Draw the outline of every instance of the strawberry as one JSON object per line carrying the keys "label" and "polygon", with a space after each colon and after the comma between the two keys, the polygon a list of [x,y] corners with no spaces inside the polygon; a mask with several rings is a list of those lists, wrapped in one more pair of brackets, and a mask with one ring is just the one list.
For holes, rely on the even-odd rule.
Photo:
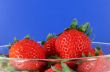
{"label": "strawberry", "polygon": [[84,62],[84,59],[81,64],[78,65],[78,67],[77,72],[106,72],[110,71],[110,61],[103,57],[98,57],[100,58],[96,58],[92,59],[94,58],[87,59],[86,58]]}
{"label": "strawberry", "polygon": [[85,53],[85,57],[98,56],[104,55],[102,50],[99,48],[94,48],[96,49],[91,48],[88,52]]}
{"label": "strawberry", "polygon": [[[96,63],[97,63],[95,58],[95,60],[92,60],[93,58],[90,58],[90,61],[89,58],[85,58],[82,60],[82,63],[78,65],[78,72],[95,72],[95,71],[92,71],[92,69],[96,66]],[[103,53],[102,50],[98,47],[96,49],[91,48],[87,53],[85,53],[85,57],[88,56],[88,57],[92,57],[92,56],[100,56],[103,55]],[[96,72],[98,72],[96,71]],[[99,72],[100,72],[100,71]]]}
{"label": "strawberry", "polygon": [[29,70],[33,71],[34,70],[40,70],[45,64],[45,63],[40,61],[34,60],[29,60],[32,59],[45,59],[45,52],[43,48],[41,47],[39,43],[35,42],[35,41],[28,38],[27,38],[20,40],[14,43],[11,47],[9,53],[9,57],[12,58],[23,58],[19,60],[11,60],[10,62],[12,65],[13,66],[19,70]]}
{"label": "strawberry", "polygon": [[96,62],[94,61],[89,61],[85,60],[84,63],[82,60],[82,63],[78,65],[78,67],[77,72],[90,72],[90,70],[94,67]]}
{"label": "strawberry", "polygon": [[87,23],[83,25],[79,26],[81,27],[77,26],[77,20],[74,20],[71,26],[64,31],[64,32],[60,34],[58,38],[56,40],[55,44],[56,48],[55,46],[57,53],[58,51],[58,55],[62,58],[75,58],[83,56],[82,55],[82,53],[84,53],[88,51],[91,47],[91,41],[87,35],[88,35],[92,32],[90,31],[89,33],[88,29],[89,31],[89,24]]}
{"label": "strawberry", "polygon": [[90,72],[109,72],[110,70],[110,63],[109,59],[106,58],[102,56],[103,57],[100,57],[96,59],[96,63],[94,67],[92,68]]}
{"label": "strawberry", "polygon": [[47,56],[51,56],[56,54],[55,48],[55,44],[56,38],[54,35],[50,34],[49,34],[47,38],[47,40],[44,44],[44,49],[45,49],[47,53],[46,52]]}

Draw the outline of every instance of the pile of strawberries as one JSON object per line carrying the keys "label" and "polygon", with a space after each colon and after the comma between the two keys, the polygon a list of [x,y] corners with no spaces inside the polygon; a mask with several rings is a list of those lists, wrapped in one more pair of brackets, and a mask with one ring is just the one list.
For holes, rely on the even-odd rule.
{"label": "pile of strawberries", "polygon": [[[55,35],[49,34],[47,40],[42,42],[42,45],[39,43],[29,38],[28,36],[21,40],[16,40],[12,45],[10,48],[9,55],[10,58],[18,58],[18,60],[10,60],[11,65],[17,69],[18,70],[38,71],[41,72],[101,72],[103,71],[99,71],[94,68],[96,65],[96,63],[99,63],[101,66],[100,62],[105,61],[103,62],[108,63],[105,59],[103,58],[91,61],[82,60],[82,62],[78,62],[78,60],[74,61],[64,62],[60,62],[62,63],[55,61],[57,62],[49,62],[41,61],[40,59],[65,59],[76,58],[87,57],[103,55],[103,53],[101,49],[99,48],[92,48],[91,44],[91,40],[90,40],[89,36],[91,33],[92,32],[90,28],[89,23],[85,23],[85,24],[79,26],[77,21],[75,18],[70,26],[71,27],[66,28],[62,33]],[[102,67],[97,67],[97,69],[100,68]],[[107,65],[110,67],[110,65],[108,64]],[[38,59],[39,59],[39,60],[35,60]]]}

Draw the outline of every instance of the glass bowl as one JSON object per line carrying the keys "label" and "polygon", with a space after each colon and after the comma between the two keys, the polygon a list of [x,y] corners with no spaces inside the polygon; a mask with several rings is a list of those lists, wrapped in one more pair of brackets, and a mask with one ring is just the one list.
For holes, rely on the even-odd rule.
{"label": "glass bowl", "polygon": [[[60,69],[56,69],[58,68],[53,66],[57,64],[61,65],[61,68],[62,72],[106,72],[110,72],[110,54],[109,56],[110,52],[110,43],[98,42],[92,42],[92,47],[95,48],[97,47],[95,46],[100,46],[104,53],[104,55],[102,56],[89,57],[79,58],[63,59],[26,59],[12,58],[8,58],[8,54],[9,48],[7,48],[11,45],[6,45],[0,46],[0,72],[50,72],[45,70],[47,70],[51,67],[54,70],[58,70]],[[72,71],[69,71],[68,68],[71,70]],[[65,68],[64,71],[63,70],[63,68]],[[83,67],[83,68],[81,67],[82,65]],[[70,69],[72,69],[74,70],[72,70]],[[58,72],[60,72],[59,70]],[[72,66],[69,66],[70,65]]]}

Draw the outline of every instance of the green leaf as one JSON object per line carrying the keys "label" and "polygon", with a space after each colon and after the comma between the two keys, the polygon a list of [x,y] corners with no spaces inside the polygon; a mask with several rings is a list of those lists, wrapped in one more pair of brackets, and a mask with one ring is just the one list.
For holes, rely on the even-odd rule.
{"label": "green leaf", "polygon": [[52,34],[50,32],[47,36],[47,40],[54,37],[56,36]]}
{"label": "green leaf", "polygon": [[101,49],[101,47],[97,46],[95,50],[95,55],[98,56],[99,56],[99,52]]}
{"label": "green leaf", "polygon": [[15,72],[16,70],[13,66],[12,67],[10,63],[7,63],[7,66],[5,67],[6,69],[6,71],[11,72]]}
{"label": "green leaf", "polygon": [[83,53],[82,52],[82,57],[86,57],[87,56]]}
{"label": "green leaf", "polygon": [[18,41],[16,37],[14,37],[14,43],[16,43]]}
{"label": "green leaf", "polygon": [[4,55],[0,55],[0,57],[7,57]]}
{"label": "green leaf", "polygon": [[90,30],[87,34],[87,36],[90,36],[92,33],[92,29],[90,29]]}
{"label": "green leaf", "polygon": [[73,19],[72,24],[70,26],[71,29],[76,29],[78,24],[78,23],[77,19]]}
{"label": "green leaf", "polygon": [[96,48],[95,51],[95,56],[99,56],[99,52]]}
{"label": "green leaf", "polygon": [[47,63],[47,67],[51,67],[54,63],[55,65],[55,62],[51,62],[51,61]]}
{"label": "green leaf", "polygon": [[41,45],[44,45],[45,43],[45,41],[41,41]]}
{"label": "green leaf", "polygon": [[26,39],[30,39],[30,35],[29,34],[25,36]]}
{"label": "green leaf", "polygon": [[87,32],[90,25],[87,21],[86,23],[80,26],[79,29],[81,31],[85,33],[86,32]]}
{"label": "green leaf", "polygon": [[73,72],[73,70],[68,67],[67,64],[66,64],[62,62],[61,61],[62,68],[62,72]]}
{"label": "green leaf", "polygon": [[101,47],[99,46],[96,47],[97,50],[101,50]]}
{"label": "green leaf", "polygon": [[62,72],[56,68],[52,66],[51,65],[52,70],[56,72]]}
{"label": "green leaf", "polygon": [[61,62],[62,70],[62,71],[52,66],[51,67],[53,71],[58,72],[77,72],[68,67],[68,65],[63,62]]}

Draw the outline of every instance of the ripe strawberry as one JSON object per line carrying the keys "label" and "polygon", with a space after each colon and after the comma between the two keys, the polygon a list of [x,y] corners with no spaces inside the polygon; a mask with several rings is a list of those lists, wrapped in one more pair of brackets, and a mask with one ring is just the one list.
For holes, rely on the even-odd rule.
{"label": "ripe strawberry", "polygon": [[46,52],[47,56],[51,56],[56,54],[55,48],[55,44],[56,38],[54,35],[50,34],[49,34],[47,38],[47,40],[44,44],[44,49],[45,49],[47,53]]}
{"label": "ripe strawberry", "polygon": [[[85,59],[87,58],[83,59],[81,64],[78,65],[78,72],[95,72],[95,71],[91,71],[96,65],[97,61],[96,63],[97,58],[96,60],[91,60],[93,59],[92,57],[90,61],[89,58]],[[101,49],[100,48],[96,48],[96,49],[91,48],[86,54],[87,57],[98,56],[104,55],[103,54],[103,53]],[[96,72],[97,72],[98,71],[96,71]],[[99,70],[99,72],[100,72],[100,71]]]}
{"label": "ripe strawberry", "polygon": [[75,58],[83,56],[82,55],[82,53],[84,53],[88,51],[91,47],[91,41],[87,35],[91,32],[88,33],[87,29],[88,31],[89,24],[87,23],[83,25],[78,28],[77,23],[77,22],[78,21],[74,20],[72,25],[61,34],[60,35],[57,39],[55,43],[56,49],[56,50],[61,58]]}
{"label": "ripe strawberry", "polygon": [[107,58],[103,56],[101,57],[100,57],[96,59],[96,63],[94,67],[92,68],[91,72],[109,72],[110,70],[110,60]]}
{"label": "ripe strawberry", "polygon": [[24,59],[16,60],[11,60],[10,62],[13,66],[19,70],[29,70],[33,71],[34,70],[38,70],[42,68],[45,64],[45,63],[40,61],[34,60],[27,60],[30,59],[45,59],[45,52],[41,46],[39,46],[41,45],[37,43],[33,40],[26,38],[22,40],[20,40],[18,41],[11,46],[9,53],[9,57],[12,58],[22,58]]}
{"label": "ripe strawberry", "polygon": [[78,69],[77,72],[90,72],[93,67],[94,67],[96,62],[94,61],[84,61],[86,62],[82,62],[82,63],[78,65]]}
{"label": "ripe strawberry", "polygon": [[104,55],[101,49],[99,48],[94,48],[96,49],[91,48],[88,52],[85,53],[85,56],[88,57],[95,56],[99,56]]}
{"label": "ripe strawberry", "polygon": [[[62,70],[62,68],[61,64],[56,64],[52,67],[54,67],[59,70]],[[45,71],[46,72],[56,72],[51,68],[50,68]]]}
{"label": "ripe strawberry", "polygon": [[81,72],[106,72],[110,71],[110,61],[103,57],[98,57],[100,58],[95,58],[95,60],[92,60],[94,58],[90,58],[92,59],[90,60],[86,60],[82,62],[82,63],[78,65],[78,70],[76,71]]}

